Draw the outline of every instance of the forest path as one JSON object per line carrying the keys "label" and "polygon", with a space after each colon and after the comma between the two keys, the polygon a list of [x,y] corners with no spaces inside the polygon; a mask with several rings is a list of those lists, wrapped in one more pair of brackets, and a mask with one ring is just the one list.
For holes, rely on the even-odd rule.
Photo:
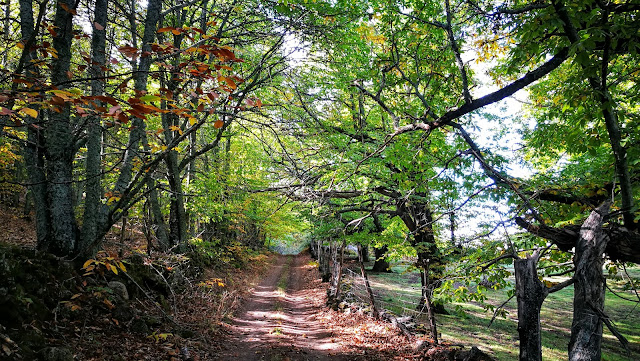
{"label": "forest path", "polygon": [[263,360],[267,361],[338,360],[348,360],[348,356],[340,354],[340,344],[336,343],[331,332],[327,330],[316,317],[322,308],[324,299],[323,288],[313,287],[312,279],[317,278],[317,269],[309,264],[310,259],[307,253],[293,256],[279,256],[277,261],[263,280],[254,290],[244,307],[240,310],[237,317],[233,319],[230,336],[225,340],[219,360]]}

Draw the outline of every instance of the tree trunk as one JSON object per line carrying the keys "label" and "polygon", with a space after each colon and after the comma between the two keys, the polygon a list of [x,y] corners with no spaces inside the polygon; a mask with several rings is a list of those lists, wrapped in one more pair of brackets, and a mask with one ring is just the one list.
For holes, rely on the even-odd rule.
{"label": "tree trunk", "polygon": [[438,340],[437,321],[436,323],[435,309],[433,304],[431,301],[431,295],[433,288],[429,286],[433,284],[429,282],[429,269],[428,264],[422,272],[421,270],[421,282],[423,286],[422,289],[422,296],[421,303],[426,307],[428,318],[430,330],[432,334],[433,341],[436,346],[439,342]]}
{"label": "tree trunk", "polygon": [[50,219],[47,195],[46,176],[44,172],[45,167],[43,149],[44,144],[39,130],[28,128],[28,144],[25,150],[25,162],[28,175],[31,184],[30,189],[33,198],[33,202],[35,210],[35,218],[37,241],[38,249],[45,250],[49,248],[50,236]]}
{"label": "tree trunk", "polygon": [[390,267],[390,263],[385,258],[388,251],[388,247],[386,245],[379,248],[374,248],[374,255],[375,259],[371,271],[376,272],[392,272]]}
{"label": "tree trunk", "polygon": [[334,260],[334,269],[332,289],[333,289],[333,296],[332,294],[334,300],[338,300],[340,296],[341,291],[340,287],[342,276],[342,269],[344,258],[344,249],[346,246],[346,241],[343,241],[339,249],[336,249]]}
{"label": "tree trunk", "polygon": [[[144,159],[140,156],[139,145],[143,138],[146,138],[145,127],[145,122],[141,119],[137,117],[133,117],[131,129],[119,176],[114,189],[114,193],[118,194],[123,192],[128,188],[131,181],[135,158]],[[152,49],[151,45],[156,38],[157,24],[161,15],[162,4],[162,0],[148,0],[142,43],[142,53],[148,52],[151,53]],[[152,60],[152,56],[142,56],[137,67],[134,77],[134,86],[137,96],[147,90],[148,76]]]}
{"label": "tree trunk", "polygon": [[329,282],[332,278],[331,268],[330,267],[331,251],[330,247],[323,245],[319,242],[318,247],[319,250],[318,253],[319,269],[322,281],[323,282]]}
{"label": "tree trunk", "polygon": [[[83,258],[88,258],[94,255],[101,243],[98,237],[99,224],[104,216],[101,212],[102,204],[101,199],[103,191],[101,185],[101,171],[102,133],[101,120],[100,116],[93,116],[88,119],[86,169],[85,195],[82,233],[79,246],[79,251]],[[108,0],[96,0],[94,11],[94,23],[101,25],[100,29],[94,25],[92,39],[92,64],[89,69],[89,76],[95,78],[91,82],[91,96],[103,96],[105,80],[101,79],[104,75],[103,67],[106,61],[106,29]]]}
{"label": "tree trunk", "polygon": [[[37,241],[38,249],[45,250],[49,248],[51,226],[47,192],[47,181],[45,170],[44,138],[41,129],[30,126],[43,118],[41,113],[39,118],[35,118],[27,117],[27,145],[24,151],[24,158],[28,177],[31,183],[30,188],[34,204]],[[35,30],[34,25],[33,2],[29,0],[19,0],[20,12],[21,43],[26,44],[33,35]],[[28,52],[25,48],[26,63],[28,63],[38,55],[35,51]],[[36,68],[27,68],[26,75],[33,78],[37,77]]]}
{"label": "tree trunk", "polygon": [[371,305],[374,318],[379,319],[379,313],[375,303],[375,298],[369,282],[367,274],[364,266],[363,247],[360,245],[358,245],[359,264],[362,276],[365,282],[365,284],[369,297],[370,305]]}
{"label": "tree trunk", "polygon": [[518,317],[518,328],[520,349],[519,360],[524,361],[542,361],[540,314],[541,307],[548,293],[548,289],[539,279],[537,273],[537,265],[539,254],[537,250],[532,256],[522,259],[516,259],[514,263]]}
{"label": "tree trunk", "polygon": [[[70,121],[70,110],[67,104],[60,106],[60,111],[48,110],[48,123],[44,130],[46,153],[46,168],[49,214],[51,218],[50,227],[51,243],[48,244],[47,250],[59,256],[70,256],[76,251],[77,243],[77,229],[73,201],[73,176],[74,142]],[[61,7],[57,5],[54,23],[57,32],[53,39],[53,44],[58,56],[54,61],[51,76],[51,84],[59,84],[68,80],[67,73],[70,67],[71,55],[71,46],[73,37],[72,14]],[[66,5],[70,9],[74,9],[76,4],[72,1],[59,0],[58,3]]]}
{"label": "tree trunk", "polygon": [[569,345],[569,361],[588,361],[601,359],[601,348],[603,325],[601,315],[604,309],[605,289],[605,280],[602,269],[604,260],[603,255],[609,238],[602,230],[603,219],[609,212],[610,203],[606,202],[591,213],[589,217],[584,222],[580,231],[580,237],[576,245],[574,259],[575,268],[574,305],[573,320],[571,328],[571,337]]}
{"label": "tree trunk", "polygon": [[370,260],[369,253],[369,249],[368,245],[363,245],[365,246],[360,246],[362,249],[362,254],[363,262],[369,262]]}
{"label": "tree trunk", "polygon": [[157,195],[157,191],[154,180],[150,178],[147,182],[147,186],[149,191],[148,201],[151,215],[150,219],[153,226],[154,232],[158,240],[159,245],[162,250],[166,250],[170,248],[171,244],[164,220],[164,219],[159,200]]}

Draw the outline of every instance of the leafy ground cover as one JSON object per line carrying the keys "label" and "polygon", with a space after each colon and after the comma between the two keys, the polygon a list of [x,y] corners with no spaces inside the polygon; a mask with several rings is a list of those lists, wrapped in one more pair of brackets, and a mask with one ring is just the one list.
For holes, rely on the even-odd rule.
{"label": "leafy ground cover", "polygon": [[[480,303],[470,303],[446,305],[451,315],[438,315],[438,325],[443,341],[467,346],[476,345],[499,360],[512,360],[518,357],[517,315],[516,300],[512,299],[504,307],[507,312],[506,317],[497,317],[489,328],[493,313],[484,309]],[[565,360],[570,333],[572,314],[573,287],[569,287],[547,296],[541,312],[543,334],[542,338],[543,356],[544,360]],[[640,309],[637,304],[622,299],[608,292],[606,302],[606,312],[622,334],[628,339],[632,353],[628,354],[609,330],[605,329],[602,351],[602,360],[640,360]],[[376,273],[369,275],[371,284],[383,307],[400,314],[408,313],[411,302],[415,304],[420,297],[420,279],[416,272],[406,272],[407,266],[397,265],[392,268],[394,273]],[[506,290],[487,290],[488,303],[497,307],[508,299]],[[613,280],[609,285],[617,293],[621,293],[630,298],[634,297],[632,292],[622,291]],[[640,267],[628,270],[631,275],[640,274]],[[455,313],[455,306],[459,306],[463,313]]]}

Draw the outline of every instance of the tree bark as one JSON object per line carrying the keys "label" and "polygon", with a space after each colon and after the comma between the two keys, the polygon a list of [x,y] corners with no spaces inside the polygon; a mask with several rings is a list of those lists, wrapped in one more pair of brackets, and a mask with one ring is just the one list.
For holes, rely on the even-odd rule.
{"label": "tree bark", "polygon": [[385,272],[389,273],[392,272],[390,267],[390,263],[385,258],[388,251],[388,247],[386,245],[378,248],[374,248],[374,255],[375,259],[371,271],[376,272]]}
{"label": "tree bark", "polygon": [[338,249],[336,249],[334,260],[333,285],[332,283],[333,292],[333,296],[332,294],[334,300],[338,300],[340,296],[341,291],[340,286],[342,278],[342,270],[344,258],[344,249],[346,246],[346,241],[343,241]]}
{"label": "tree bark", "polygon": [[[101,213],[102,203],[101,199],[103,191],[101,185],[101,170],[102,136],[101,117],[92,115],[89,120],[87,136],[86,177],[82,235],[80,239],[79,250],[82,258],[88,258],[94,255],[101,243],[98,234],[100,222],[105,222],[106,211]],[[100,79],[104,76],[103,66],[106,62],[106,35],[108,0],[95,0],[94,23],[101,25],[100,29],[94,25],[92,39],[92,63],[89,69],[89,76],[95,78],[91,82],[91,96],[100,96],[104,94],[104,80]]]}
{"label": "tree bark", "polygon": [[[70,121],[70,110],[68,105],[61,105],[59,111],[48,110],[48,123],[44,130],[46,152],[47,184],[48,200],[52,242],[48,245],[47,250],[59,256],[70,256],[76,251],[77,243],[77,229],[73,201],[73,173],[74,143]],[[72,14],[64,9],[61,5],[65,5],[70,9],[74,9],[75,3],[69,0],[59,0],[56,9],[54,23],[57,35],[53,37],[53,45],[57,52],[58,57],[54,60],[51,76],[51,84],[61,84],[68,80],[67,72],[70,68],[71,54],[71,46],[73,37]]]}
{"label": "tree bark", "polygon": [[433,290],[431,285],[433,284],[429,279],[429,269],[428,262],[424,269],[425,270],[421,271],[422,281],[422,298],[421,303],[426,307],[430,329],[434,343],[436,346],[439,342],[438,337],[437,325],[435,313],[435,308],[431,300],[431,294]]}
{"label": "tree bark", "polygon": [[332,278],[330,264],[331,255],[331,251],[329,246],[322,245],[322,243],[318,242],[318,253],[319,269],[322,281],[323,282],[329,282]]}
{"label": "tree bark", "polygon": [[575,268],[574,303],[573,321],[571,328],[571,337],[569,345],[569,361],[588,361],[601,359],[601,348],[603,323],[600,316],[603,312],[605,295],[605,280],[602,269],[604,260],[603,256],[609,237],[602,231],[602,225],[611,205],[609,201],[605,203],[592,212],[582,226],[579,239],[576,245],[574,259]]}
{"label": "tree bark", "polygon": [[[374,264],[372,267],[371,271],[376,272],[392,272],[389,262],[386,259],[386,254],[388,253],[388,249],[387,245],[382,245],[384,246],[378,248],[374,247]],[[383,229],[382,225],[378,216],[374,214],[373,219],[374,226],[377,233],[382,233],[384,229]]]}
{"label": "tree bark", "polygon": [[[50,223],[50,216],[48,204],[47,187],[47,181],[45,169],[44,138],[41,129],[30,126],[43,118],[39,118],[35,118],[27,117],[27,145],[24,152],[24,156],[27,173],[30,181],[30,190],[32,194],[35,211],[35,217],[37,241],[38,248],[42,250],[47,250],[51,241],[50,232],[51,228]],[[29,0],[19,0],[20,12],[21,41],[26,45],[36,30],[34,22],[33,2]],[[35,59],[37,52],[25,50],[26,62]],[[29,77],[37,77],[38,75],[33,68],[27,68],[26,75]]]}
{"label": "tree bark", "polygon": [[362,276],[363,277],[368,294],[370,303],[374,317],[374,318],[379,319],[379,313],[375,303],[375,298],[369,282],[367,274],[364,265],[363,249],[362,245],[358,245],[358,249],[359,263]]}
{"label": "tree bark", "polygon": [[518,312],[518,328],[520,349],[519,356],[519,360],[524,361],[542,361],[542,354],[540,316],[541,307],[548,293],[547,287],[539,280],[537,272],[537,265],[539,254],[537,251],[532,255],[523,259],[515,259],[514,265],[516,284],[516,292]]}

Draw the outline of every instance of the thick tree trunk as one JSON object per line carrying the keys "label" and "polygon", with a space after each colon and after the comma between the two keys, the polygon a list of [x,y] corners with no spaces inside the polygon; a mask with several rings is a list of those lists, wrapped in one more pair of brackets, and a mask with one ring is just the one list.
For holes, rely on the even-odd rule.
{"label": "thick tree trunk", "polygon": [[[392,272],[389,262],[386,259],[386,255],[388,251],[388,246],[384,245],[378,248],[374,247],[374,258],[375,256],[374,264],[372,267],[372,272]],[[374,226],[377,233],[382,233],[384,230],[381,222],[378,216],[374,214],[373,219]]]}
{"label": "thick tree trunk", "polygon": [[375,259],[371,271],[376,272],[392,272],[391,269],[390,264],[385,258],[388,251],[388,247],[386,245],[379,248],[374,248],[374,255]]}
{"label": "thick tree trunk", "polygon": [[[399,212],[399,216],[412,234],[411,245],[416,251],[418,259],[415,266],[421,271],[422,291],[422,296],[417,309],[422,309],[426,308],[429,319],[430,327],[433,337],[434,342],[438,344],[437,324],[435,315],[436,308],[431,299],[431,295],[434,289],[437,288],[440,282],[437,269],[441,267],[439,251],[437,247],[433,230],[433,219],[431,211],[427,203],[421,199],[426,199],[426,194],[416,194],[420,199],[413,200],[409,203],[405,198],[398,199],[397,207]],[[444,307],[440,304],[440,308],[444,311]],[[436,267],[436,271],[431,270]]]}
{"label": "thick tree trunk", "polygon": [[[62,105],[59,112],[52,110],[48,111],[48,123],[44,130],[46,153],[46,167],[48,200],[51,231],[51,241],[48,245],[47,250],[59,256],[66,256],[73,255],[77,246],[77,229],[73,201],[73,175],[74,141],[70,121],[70,110],[68,105]],[[57,32],[53,40],[53,45],[57,52],[58,57],[54,60],[51,81],[54,85],[62,83],[68,80],[67,73],[70,67],[71,55],[71,46],[73,37],[72,14],[57,5],[54,23]],[[58,4],[65,4],[70,9],[75,8],[75,3],[71,1],[59,0]]]}
{"label": "thick tree trunk", "polygon": [[603,255],[609,238],[602,230],[603,219],[609,212],[610,203],[606,202],[591,213],[582,226],[579,239],[576,245],[574,259],[575,268],[574,303],[573,321],[571,328],[571,337],[569,345],[569,361],[593,361],[601,359],[601,348],[603,324],[600,316],[604,311],[605,288],[605,280],[602,269],[604,260]]}
{"label": "thick tree trunk", "polygon": [[522,259],[515,259],[514,265],[516,284],[516,293],[518,308],[518,328],[520,348],[519,360],[524,361],[542,361],[540,314],[541,307],[548,293],[548,289],[539,279],[537,273],[537,264],[540,253],[536,252],[532,256]]}

